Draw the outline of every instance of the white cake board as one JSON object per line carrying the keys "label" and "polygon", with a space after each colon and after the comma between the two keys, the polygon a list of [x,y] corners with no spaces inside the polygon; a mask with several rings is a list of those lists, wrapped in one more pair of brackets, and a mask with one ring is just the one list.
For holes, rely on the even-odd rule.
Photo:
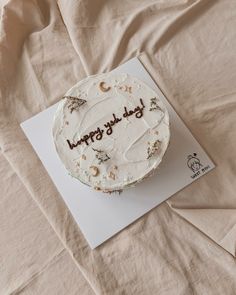
{"label": "white cake board", "polygon": [[[215,167],[213,163],[193,136],[174,110],[138,59],[134,58],[115,69],[116,72],[125,72],[136,77],[146,83],[157,92],[166,105],[170,115],[171,133],[170,145],[156,175],[151,178],[146,180],[139,184],[134,188],[127,189],[121,194],[114,194],[110,196],[106,194],[95,191],[70,176],[59,159],[54,146],[51,129],[54,114],[58,104],[52,106],[26,121],[21,124],[23,130],[49,174],[89,244],[92,249],[98,246],[156,206]],[[198,171],[192,171],[188,164],[188,156],[195,153],[201,164]]]}

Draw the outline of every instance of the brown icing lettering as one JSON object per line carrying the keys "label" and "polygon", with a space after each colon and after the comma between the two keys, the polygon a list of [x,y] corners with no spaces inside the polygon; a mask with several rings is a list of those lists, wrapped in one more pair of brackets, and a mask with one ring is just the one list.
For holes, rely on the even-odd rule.
{"label": "brown icing lettering", "polygon": [[99,126],[96,131],[95,131],[97,135],[96,134],[96,139],[99,140],[101,140],[102,139],[104,130],[99,128]]}
{"label": "brown icing lettering", "polygon": [[69,147],[71,150],[75,147],[76,147],[80,144],[81,144],[79,139],[79,142],[78,140],[76,144],[72,143],[67,139],[67,144],[68,142]]}
{"label": "brown icing lettering", "polygon": [[108,122],[105,124],[103,125],[108,129],[106,131],[107,135],[111,135],[113,131],[112,126],[110,122]]}
{"label": "brown icing lettering", "polygon": [[71,143],[68,139],[67,142],[71,150],[79,145],[80,145],[84,142],[87,144],[85,145],[89,145],[89,139],[91,139],[91,142],[94,142],[94,135],[96,139],[96,140],[100,140],[102,139],[104,130],[99,128],[99,126],[95,131],[91,131],[89,134],[85,134],[82,138],[75,143]]}
{"label": "brown icing lettering", "polygon": [[143,115],[143,111],[145,107],[144,103],[143,102],[142,98],[140,98],[140,102],[142,106],[140,106],[142,107],[138,106],[133,110],[128,111],[126,106],[125,108],[124,106],[125,113],[124,111],[123,117],[128,117],[134,114],[135,114],[136,119],[137,118],[141,118]]}
{"label": "brown icing lettering", "polygon": [[91,141],[94,142],[94,138],[93,138],[95,135],[96,134],[95,131],[92,131],[89,133]]}
{"label": "brown icing lettering", "polygon": [[[86,134],[80,139],[75,143],[71,143],[67,138],[67,142],[71,150],[79,145],[83,144],[81,143],[86,143],[86,145],[89,145],[89,141],[94,142],[96,138],[96,140],[101,140],[103,137],[104,130],[99,127],[97,127],[97,129],[93,131],[92,131],[88,134]],[[140,103],[141,105],[136,107],[132,110],[128,110],[127,107],[124,107],[124,111],[123,116],[125,118],[133,115],[134,113],[136,118],[141,118],[143,115],[143,113],[145,106],[143,102],[142,98],[140,98]],[[106,134],[110,136],[113,132],[113,126],[118,123],[123,119],[115,116],[117,115],[113,113],[113,117],[111,120],[104,124],[104,126],[106,129]]]}
{"label": "brown icing lettering", "polygon": [[117,118],[115,114],[113,112],[113,120],[108,121],[105,125],[104,123],[104,127],[108,128],[107,129],[106,131],[107,135],[111,135],[113,131],[112,125],[113,127],[114,125],[122,120],[122,118]]}

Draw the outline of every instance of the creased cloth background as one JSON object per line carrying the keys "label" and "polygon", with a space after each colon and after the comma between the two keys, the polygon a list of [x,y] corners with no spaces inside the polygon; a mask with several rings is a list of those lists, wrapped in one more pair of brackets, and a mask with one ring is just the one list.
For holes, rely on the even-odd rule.
{"label": "creased cloth background", "polygon": [[[236,0],[230,0],[109,0],[59,1],[41,0],[1,0],[0,49],[0,181],[0,294],[129,294],[165,294],[236,295],[236,290],[236,155]],[[194,135],[216,163],[217,168],[150,212],[123,231],[93,251],[89,247],[46,172],[20,128],[20,123],[58,101],[71,86],[88,75],[108,71],[131,58],[137,55]]]}

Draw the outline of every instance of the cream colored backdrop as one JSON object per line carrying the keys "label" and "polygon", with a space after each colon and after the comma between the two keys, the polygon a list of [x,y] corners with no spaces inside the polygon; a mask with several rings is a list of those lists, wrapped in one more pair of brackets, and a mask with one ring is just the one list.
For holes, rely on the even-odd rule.
{"label": "cream colored backdrop", "polygon": [[[1,187],[0,210],[0,294],[134,294],[205,294],[209,295],[236,294],[235,260],[236,250],[236,155],[236,28],[236,0],[106,0],[69,1],[31,0],[1,1],[0,50],[0,179]],[[184,121],[215,162],[217,168],[146,215],[97,249],[91,251],[46,172],[20,128],[18,124],[58,101],[68,88],[87,75],[107,71],[139,54],[141,60]]]}

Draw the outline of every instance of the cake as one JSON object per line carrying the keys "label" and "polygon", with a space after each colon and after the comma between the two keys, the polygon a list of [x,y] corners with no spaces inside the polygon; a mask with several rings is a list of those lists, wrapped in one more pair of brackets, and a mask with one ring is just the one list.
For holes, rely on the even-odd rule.
{"label": "cake", "polygon": [[140,182],[153,173],[160,164],[168,146],[170,137],[169,118],[168,111],[156,92],[143,82],[132,76],[125,73],[120,74],[112,72],[88,77],[79,82],[68,91],[59,103],[54,118],[52,130],[55,146],[58,154],[69,174],[90,187],[105,192],[115,192],[134,185]]}

